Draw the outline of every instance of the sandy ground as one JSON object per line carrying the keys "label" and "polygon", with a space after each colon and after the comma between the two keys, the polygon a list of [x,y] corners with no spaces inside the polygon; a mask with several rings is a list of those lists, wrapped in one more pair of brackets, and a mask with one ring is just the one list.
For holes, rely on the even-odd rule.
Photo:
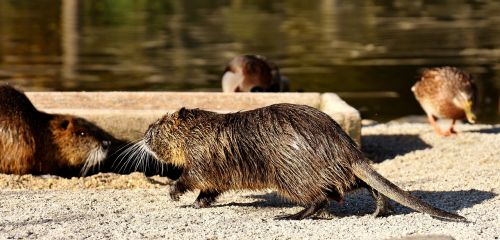
{"label": "sandy ground", "polygon": [[233,192],[224,194],[212,208],[194,209],[188,206],[196,197],[195,192],[184,195],[179,202],[172,202],[168,196],[168,180],[159,177],[147,178],[138,173],[125,176],[102,174],[85,178],[62,179],[46,176],[41,177],[0,175],[0,239],[78,239],[93,238],[132,239],[144,238],[153,239],[163,238],[174,239],[385,239],[397,237],[436,234],[451,236],[457,239],[499,239],[500,232],[500,125],[461,125],[456,129],[462,133],[453,137],[445,138],[435,136],[427,124],[403,124],[397,123],[376,125],[363,128],[363,150],[376,162],[375,167],[382,174],[398,185],[437,207],[464,215],[470,222],[462,223],[441,221],[395,204],[395,214],[388,217],[374,218],[370,215],[373,205],[366,191],[351,194],[344,205],[330,203],[329,214],[322,219],[295,221],[273,221],[274,216],[298,212],[302,208],[282,200],[271,191],[251,192]]}

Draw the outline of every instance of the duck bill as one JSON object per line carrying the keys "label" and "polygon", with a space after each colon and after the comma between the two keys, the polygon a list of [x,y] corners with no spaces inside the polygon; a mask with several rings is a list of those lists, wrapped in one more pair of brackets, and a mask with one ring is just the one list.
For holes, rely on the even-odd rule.
{"label": "duck bill", "polygon": [[476,123],[476,116],[472,110],[472,104],[470,101],[466,103],[464,107],[464,111],[468,122],[473,124]]}

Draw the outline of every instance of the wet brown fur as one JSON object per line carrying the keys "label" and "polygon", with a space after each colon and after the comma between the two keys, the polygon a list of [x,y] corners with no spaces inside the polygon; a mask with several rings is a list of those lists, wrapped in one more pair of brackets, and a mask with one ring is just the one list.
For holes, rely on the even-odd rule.
{"label": "wet brown fur", "polygon": [[[377,205],[374,215],[382,215],[388,213],[388,204],[384,197],[378,190],[399,202],[418,210],[437,216],[450,219],[462,219],[462,217],[433,208],[403,191],[376,173],[353,141],[332,118],[318,110],[307,106],[287,104],[278,104],[250,111],[225,114],[221,114],[195,109],[182,109],[173,114],[168,114],[150,126],[144,137],[144,142],[156,157],[166,162],[175,164],[184,170],[176,184],[172,188],[171,195],[174,200],[183,192],[197,189],[201,190],[194,207],[204,207],[210,205],[218,195],[228,190],[241,189],[276,189],[280,195],[296,203],[305,205],[306,209],[289,217],[293,219],[299,219],[313,215],[325,207],[329,200],[341,201],[348,192],[364,186],[370,190]],[[376,189],[371,187],[373,182]]]}
{"label": "wet brown fur", "polygon": [[84,119],[70,115],[50,114],[38,111],[24,94],[7,85],[1,85],[0,90],[0,173],[15,174],[53,174],[67,177],[78,176],[90,153],[101,148],[104,152],[114,138],[94,124]]}

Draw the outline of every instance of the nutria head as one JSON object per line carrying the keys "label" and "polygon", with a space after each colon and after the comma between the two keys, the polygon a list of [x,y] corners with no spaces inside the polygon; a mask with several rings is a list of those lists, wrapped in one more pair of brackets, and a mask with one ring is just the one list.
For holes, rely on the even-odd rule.
{"label": "nutria head", "polygon": [[54,146],[53,156],[49,157],[48,161],[58,161],[53,163],[54,167],[58,169],[63,176],[69,174],[73,171],[79,171],[82,176],[87,175],[90,170],[98,169],[102,161],[106,158],[109,147],[114,138],[94,124],[82,118],[69,115],[57,115],[53,115],[49,122],[50,136],[49,142]]}
{"label": "nutria head", "polygon": [[144,152],[151,155],[158,160],[171,164],[177,167],[184,167],[186,163],[185,152],[191,150],[189,146],[186,146],[185,138],[193,131],[195,132],[200,130],[199,126],[205,125],[211,121],[211,118],[218,115],[217,113],[198,109],[190,109],[182,108],[173,114],[167,114],[150,125],[143,138],[138,144],[143,153]]}
{"label": "nutria head", "polygon": [[183,136],[186,131],[185,126],[179,115],[184,113],[182,108],[180,111],[173,114],[167,114],[149,126],[148,130],[146,132],[142,141],[144,146],[144,150],[154,156],[155,158],[164,162],[172,164],[179,167],[183,167],[185,163],[183,148],[184,146]]}
{"label": "nutria head", "polygon": [[[157,175],[175,180],[179,178],[182,173],[185,164],[181,148],[180,142],[182,138],[174,136],[173,131],[167,127],[176,125],[171,115],[168,114],[150,125],[144,137],[140,140],[124,144],[117,150],[112,148],[113,154],[105,161],[112,166],[110,168],[114,172],[125,174],[137,171],[143,172],[147,176],[152,176]],[[174,159],[178,161],[171,162],[170,159]]]}

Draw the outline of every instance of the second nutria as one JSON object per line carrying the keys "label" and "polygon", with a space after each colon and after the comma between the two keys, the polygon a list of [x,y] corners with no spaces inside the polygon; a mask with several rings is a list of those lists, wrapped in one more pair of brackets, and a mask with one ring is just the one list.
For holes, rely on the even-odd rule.
{"label": "second nutria", "polygon": [[146,132],[142,141],[137,144],[144,154],[148,153],[158,159],[182,167],[184,170],[171,189],[171,197],[175,200],[184,192],[199,189],[200,193],[194,204],[195,208],[209,206],[220,194],[229,190],[244,189],[276,189],[280,195],[292,201],[307,206],[304,210],[283,218],[292,219],[301,219],[313,216],[326,207],[329,200],[341,201],[348,192],[363,187],[369,190],[376,203],[375,216],[386,214],[388,210],[386,196],[410,208],[444,219],[465,220],[463,217],[437,209],[404,191],[376,172],[354,142],[331,117],[316,109],[308,106],[288,104],[276,104],[270,106],[249,111],[226,114],[222,114],[196,109],[181,109],[175,113],[166,115],[151,125]]}
{"label": "second nutria", "polygon": [[0,173],[15,174],[49,174],[67,177],[86,176],[102,172],[111,172],[123,174],[128,174],[135,171],[141,171],[147,176],[159,175],[168,177],[172,179],[177,179],[183,169],[159,161],[153,158],[142,158],[142,164],[138,165],[123,161],[122,157],[126,152],[127,146],[131,144],[126,140],[117,139],[96,125],[82,118],[70,115],[44,113],[36,109],[28,98],[21,92],[8,85],[0,85]]}
{"label": "second nutria", "polygon": [[285,76],[281,75],[278,66],[274,63],[259,55],[242,55],[234,58],[227,64],[222,79],[222,88],[223,92],[285,92],[289,90],[289,81]]}
{"label": "second nutria", "polygon": [[56,114],[49,114],[37,110],[26,96],[21,92],[8,85],[0,85],[0,173],[15,174],[52,174],[67,177],[86,175],[94,168],[98,168],[107,155],[109,147],[115,139],[109,134],[94,124],[82,118],[70,115]]}

